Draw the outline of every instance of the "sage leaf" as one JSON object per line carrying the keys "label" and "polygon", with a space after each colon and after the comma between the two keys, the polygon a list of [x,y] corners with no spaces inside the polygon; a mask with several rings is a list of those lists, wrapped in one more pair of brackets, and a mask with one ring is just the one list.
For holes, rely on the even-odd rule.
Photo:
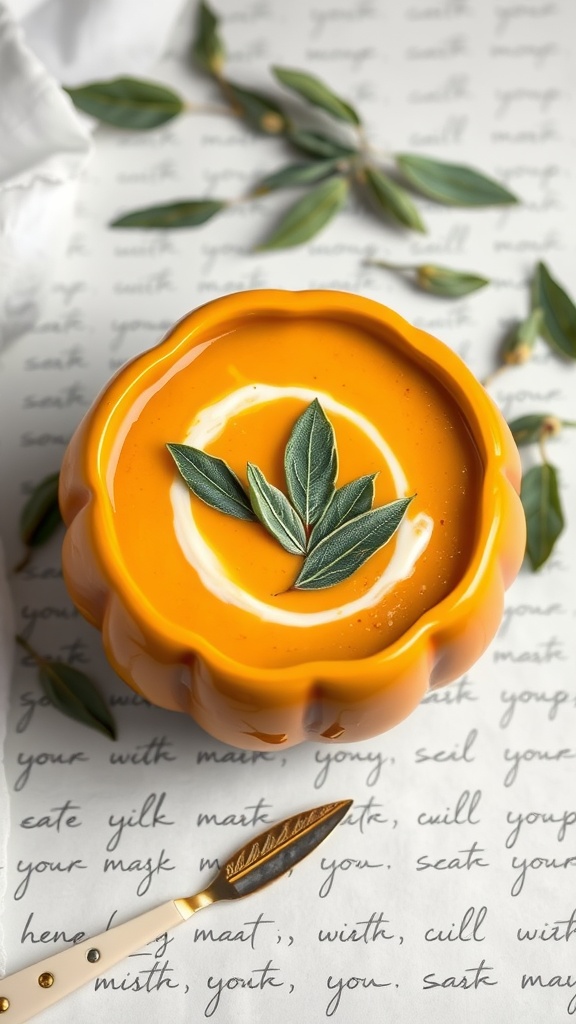
{"label": "sage leaf", "polygon": [[30,549],[44,544],[53,534],[62,522],[58,501],[59,472],[56,472],[45,477],[34,489],[26,501],[20,515],[20,537],[23,543]]}
{"label": "sage leaf", "polygon": [[518,201],[514,195],[499,183],[468,166],[448,163],[412,154],[398,154],[395,159],[401,172],[413,188],[422,194],[440,203],[461,206],[480,206],[510,204]]}
{"label": "sage leaf", "polygon": [[359,478],[335,490],[332,497],[323,514],[314,526],[309,538],[308,548],[309,552],[323,539],[346,522],[371,509],[374,498],[375,486],[374,482],[377,474],[371,474]]}
{"label": "sage leaf", "polygon": [[314,399],[297,420],[292,430],[285,450],[284,465],[287,486],[290,499],[306,525],[311,526],[319,519],[333,494],[337,470],[337,457],[334,431],[318,400]]}
{"label": "sage leaf", "polygon": [[295,164],[289,165],[261,179],[254,190],[253,195],[262,195],[283,188],[315,183],[333,173],[339,160],[330,159],[328,160]]}
{"label": "sage leaf", "polygon": [[156,128],[180,114],[184,108],[184,103],[177,93],[165,86],[152,82],[129,77],[121,77],[107,81],[95,82],[79,87],[65,89],[77,108],[105,123],[124,129],[144,131]]}
{"label": "sage leaf", "polygon": [[192,53],[195,60],[202,69],[218,77],[225,62],[225,49],[218,30],[219,20],[207,3],[203,1],[199,4],[196,35],[192,47]]}
{"label": "sage leaf", "polygon": [[401,273],[407,272],[414,275],[414,283],[423,290],[432,294],[443,297],[455,298],[463,296],[475,291],[489,284],[489,280],[473,273],[457,271],[447,267],[434,264],[408,265],[396,264],[378,260],[368,260],[366,264]]}
{"label": "sage leaf", "polygon": [[306,130],[297,130],[290,132],[288,138],[294,147],[311,156],[321,158],[344,158],[356,155],[358,151],[318,131]]}
{"label": "sage leaf", "polygon": [[564,527],[564,519],[560,499],[556,469],[549,462],[530,468],[523,476],[521,487],[521,499],[526,518],[527,530],[527,554],[533,570],[537,570],[546,562],[553,550],[554,546]]}
{"label": "sage leaf", "polygon": [[16,636],[16,642],[32,657],[38,668],[38,679],[43,692],[57,709],[69,717],[101,732],[112,739],[116,739],[116,729],[114,720],[104,699],[91,679],[82,672],[66,663],[47,659],[38,654],[22,636]]}
{"label": "sage leaf", "polygon": [[520,365],[526,363],[531,357],[536,340],[543,330],[543,311],[539,307],[533,309],[526,319],[518,323],[509,333],[504,343],[502,354],[502,360],[505,365]]}
{"label": "sage leaf", "polygon": [[365,185],[369,196],[378,212],[411,229],[421,232],[425,232],[426,228],[418,210],[407,191],[378,169],[366,166],[361,173],[361,179]]}
{"label": "sage leaf", "polygon": [[231,102],[233,107],[242,118],[254,129],[267,134],[277,135],[289,130],[289,121],[284,112],[272,99],[262,93],[250,90],[226,80],[221,82],[222,91]]}
{"label": "sage leaf", "polygon": [[111,222],[110,226],[114,228],[157,228],[173,229],[199,226],[209,220],[216,214],[226,207],[227,203],[222,201],[208,200],[184,200],[164,205],[150,207],[128,213]]}
{"label": "sage leaf", "polygon": [[365,563],[371,556],[388,542],[398,528],[413,497],[411,497],[397,500],[387,505],[366,512],[342,525],[317,544],[307,556],[298,576],[293,584],[294,588],[312,590],[323,589],[337,584],[346,579]]}
{"label": "sage leaf", "polygon": [[453,270],[447,267],[433,264],[424,264],[417,267],[416,282],[425,291],[438,296],[456,298],[470,294],[484,287],[489,284],[489,279],[473,273]]}
{"label": "sage leaf", "polygon": [[306,549],[306,536],[303,524],[286,497],[279,489],[269,483],[259,468],[253,464],[247,463],[247,473],[251,503],[257,517],[264,526],[286,551],[293,554],[304,554]]}
{"label": "sage leaf", "polygon": [[557,436],[560,432],[564,423],[555,416],[547,414],[527,414],[507,423],[518,446],[523,446],[539,442],[545,438]]}
{"label": "sage leaf", "polygon": [[348,193],[348,184],[343,177],[332,177],[318,185],[292,207],[266,241],[257,247],[257,251],[291,247],[304,243],[317,234],[337,213],[342,208]]}
{"label": "sage leaf", "polygon": [[320,79],[305,72],[276,66],[271,69],[280,83],[312,104],[326,111],[334,117],[353,125],[360,125],[360,118],[352,106],[332,92]]}
{"label": "sage leaf", "polygon": [[546,341],[555,349],[568,358],[576,359],[576,308],[572,299],[551,275],[547,267],[543,262],[539,262],[534,276],[532,294],[533,306],[542,310],[542,334]]}
{"label": "sage leaf", "polygon": [[213,508],[240,519],[254,522],[256,517],[252,509],[249,498],[239,479],[225,461],[210,455],[199,449],[184,444],[168,443],[166,446],[170,452],[182,477],[192,492],[200,499]]}

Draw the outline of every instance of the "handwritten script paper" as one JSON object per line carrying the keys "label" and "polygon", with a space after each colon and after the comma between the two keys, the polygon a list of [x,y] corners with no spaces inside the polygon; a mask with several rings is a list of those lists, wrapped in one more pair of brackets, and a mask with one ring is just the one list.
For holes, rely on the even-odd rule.
{"label": "handwritten script paper", "polygon": [[[252,899],[207,909],[40,1017],[43,1024],[102,1019],[112,1022],[275,1021],[458,1021],[567,1019],[576,1012],[576,766],[574,440],[568,432],[549,446],[549,458],[558,465],[569,524],[553,558],[537,576],[524,571],[509,594],[501,631],[479,664],[453,687],[431,694],[408,722],[377,739],[354,745],[316,745],[255,754],[225,748],[186,719],[148,706],[114,677],[101,652],[99,638],[71,607],[62,584],[57,541],[40,551],[14,583],[18,626],[35,648],[90,672],[99,680],[119,725],[115,745],[56,713],[41,694],[27,657],[18,654],[6,753],[12,819],[4,923],[10,972],[166,900],[201,889],[223,858],[269,822],[317,804],[352,796],[354,809],[325,845],[286,878]],[[234,121],[212,115],[183,118],[149,135],[96,131],[94,159],[83,183],[72,236],[47,309],[33,331],[2,357],[2,527],[9,556],[18,551],[16,523],[24,497],[41,477],[58,467],[67,441],[95,394],[118,365],[150,345],[186,310],[226,292],[254,287],[343,288],[378,299],[454,346],[480,378],[491,371],[505,327],[528,311],[528,280],[539,258],[574,292],[574,262],[573,7],[571,1],[404,0],[400,5],[354,0],[279,5],[263,0],[220,2],[234,78],[261,87],[269,64],[313,69],[365,112],[371,143],[380,150],[418,152],[477,166],[505,181],[523,200],[518,209],[469,211],[422,205],[430,233],[416,236],[389,230],[358,209],[344,214],[304,249],[264,255],[250,252],[294,197],[281,195],[239,206],[200,230],[170,234],[109,231],[105,224],[123,211],[180,197],[238,195],[262,173],[289,161],[281,143],[253,136]],[[490,391],[508,418],[534,411],[574,418],[575,370],[539,347],[533,363],[497,377]],[[405,282],[363,265],[373,256],[400,262],[437,262],[491,276],[491,288],[454,303],[416,294]],[[183,32],[154,75],[197,101],[213,99],[209,85],[187,67],[188,39]]]}

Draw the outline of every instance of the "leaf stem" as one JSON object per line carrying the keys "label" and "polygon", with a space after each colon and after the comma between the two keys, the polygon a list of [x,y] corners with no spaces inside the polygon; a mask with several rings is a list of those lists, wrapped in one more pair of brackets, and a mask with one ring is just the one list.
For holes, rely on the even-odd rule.
{"label": "leaf stem", "polygon": [[29,546],[27,546],[24,554],[17,564],[13,566],[12,572],[16,574],[20,572],[29,564],[32,554],[32,548]]}
{"label": "leaf stem", "polygon": [[538,439],[538,443],[541,457],[543,465],[548,466],[549,464],[545,444],[545,439],[548,435],[548,431],[544,427],[540,432]]}
{"label": "leaf stem", "polygon": [[380,161],[384,161],[394,166],[394,155],[389,151],[374,147],[367,143],[366,147],[363,151],[364,155],[369,159]]}
{"label": "leaf stem", "polygon": [[361,123],[353,126],[357,136],[359,151],[363,158],[368,161],[381,159],[392,160],[392,154],[386,151],[375,148],[370,144],[366,131],[365,125]]}
{"label": "leaf stem", "polygon": [[401,271],[413,271],[418,269],[418,265],[408,264],[399,264],[390,262],[383,260],[373,260],[367,259],[362,262],[362,265],[369,266],[379,267],[392,270]]}
{"label": "leaf stem", "polygon": [[36,652],[22,635],[16,634],[14,639],[16,643],[26,651],[33,659],[40,668],[46,663],[46,659],[43,658]]}
{"label": "leaf stem", "polygon": [[212,114],[237,117],[239,116],[238,112],[231,107],[220,106],[216,104],[199,104],[188,101],[184,101],[184,111],[188,113],[197,114]]}
{"label": "leaf stem", "polygon": [[246,202],[262,197],[252,192],[248,192],[248,193],[234,197],[225,200],[225,206],[228,208],[239,205]]}
{"label": "leaf stem", "polygon": [[497,377],[504,371],[510,369],[513,364],[502,364],[493,371],[481,382],[484,388],[488,388]]}

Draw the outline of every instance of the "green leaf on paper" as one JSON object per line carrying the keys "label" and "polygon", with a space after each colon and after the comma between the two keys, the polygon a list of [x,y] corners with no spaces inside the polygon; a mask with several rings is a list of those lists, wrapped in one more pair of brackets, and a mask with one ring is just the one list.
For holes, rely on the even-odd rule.
{"label": "green leaf on paper", "polygon": [[409,193],[377,168],[366,166],[361,173],[367,192],[374,206],[381,214],[415,231],[425,232],[426,228],[418,210]]}
{"label": "green leaf on paper", "polygon": [[556,542],[564,527],[564,519],[560,499],[557,474],[555,467],[548,463],[531,467],[523,476],[521,487],[521,499],[526,518],[527,530],[527,554],[533,570],[537,570],[547,561],[553,550]]}
{"label": "green leaf on paper", "polygon": [[423,290],[438,296],[456,298],[470,294],[484,287],[489,284],[489,279],[473,273],[453,270],[447,267],[433,264],[424,264],[417,267],[417,282]]}
{"label": "green leaf on paper", "polygon": [[439,203],[462,206],[484,206],[517,203],[516,197],[501,184],[468,166],[448,163],[412,154],[398,154],[395,158],[399,169],[409,183],[415,190]]}
{"label": "green leaf on paper", "polygon": [[170,452],[183,479],[195,495],[211,507],[239,519],[255,522],[256,517],[247,494],[239,479],[225,461],[210,455],[199,449],[184,444],[168,443],[166,446]]}
{"label": "green leaf on paper", "polygon": [[224,64],[226,54],[225,49],[218,30],[219,20],[207,3],[201,2],[199,6],[196,35],[192,47],[193,57],[201,68],[211,74],[218,76]]}
{"label": "green leaf on paper", "polygon": [[516,444],[522,446],[536,443],[545,438],[556,436],[564,425],[562,421],[556,417],[549,414],[527,414],[508,423]]}
{"label": "green leaf on paper", "polygon": [[248,89],[226,80],[222,80],[221,85],[224,95],[229,99],[239,115],[255,130],[268,134],[276,135],[286,132],[289,127],[289,121],[284,112],[272,99],[263,93]]}
{"label": "green leaf on paper", "polygon": [[143,131],[153,129],[169,121],[181,113],[184,108],[183,102],[179,95],[165,86],[152,82],[129,77],[120,77],[112,80],[95,82],[79,87],[65,89],[77,108],[105,123],[124,129]]}
{"label": "green leaf on paper", "polygon": [[314,399],[297,420],[292,430],[285,450],[284,465],[288,493],[295,508],[307,526],[312,526],[320,517],[333,495],[337,469],[337,457],[334,431],[318,400]]}
{"label": "green leaf on paper", "polygon": [[227,203],[222,201],[206,200],[185,200],[164,205],[149,207],[126,214],[111,222],[110,226],[114,228],[159,228],[174,229],[200,226],[226,207]]}
{"label": "green leaf on paper", "polygon": [[317,183],[334,172],[339,161],[334,159],[329,160],[310,162],[289,165],[262,178],[253,190],[253,195],[262,195],[279,189]]}
{"label": "green leaf on paper", "polygon": [[469,272],[457,271],[444,266],[433,264],[411,265],[396,264],[378,260],[368,260],[366,264],[393,271],[413,275],[414,282],[418,287],[427,292],[441,297],[458,298],[473,292],[489,284],[489,279],[480,276]]}
{"label": "green leaf on paper", "polygon": [[576,359],[576,308],[572,299],[551,275],[546,265],[541,261],[537,266],[533,281],[532,296],[533,306],[542,310],[542,323],[541,332],[546,341],[555,349],[563,355],[572,359]]}
{"label": "green leaf on paper", "polygon": [[23,506],[20,517],[20,538],[27,547],[36,547],[46,542],[62,522],[58,501],[59,472],[56,472],[45,477],[34,489]]}
{"label": "green leaf on paper", "polygon": [[323,539],[343,524],[371,509],[374,498],[376,474],[370,474],[359,478],[335,490],[331,499],[321,517],[316,523],[309,537],[308,550],[312,550]]}
{"label": "green leaf on paper", "polygon": [[257,251],[291,247],[304,243],[317,234],[337,214],[344,204],[348,193],[348,182],[340,176],[328,179],[314,188],[291,208],[265,242],[257,247]]}
{"label": "green leaf on paper", "polygon": [[341,582],[350,576],[391,539],[398,528],[412,499],[403,498],[381,507],[366,512],[341,526],[318,543],[308,555],[293,585],[295,589],[317,590],[327,588]]}
{"label": "green leaf on paper", "polygon": [[38,679],[43,692],[57,709],[66,715],[104,734],[112,739],[116,739],[116,730],[114,720],[102,695],[89,677],[77,669],[63,662],[48,660],[37,653],[23,637],[17,635],[16,642],[32,657],[38,668]]}
{"label": "green leaf on paper", "polygon": [[531,358],[536,339],[541,335],[543,327],[543,311],[539,307],[533,309],[526,319],[517,323],[508,334],[505,340],[502,351],[502,360],[505,365],[522,365]]}
{"label": "green leaf on paper", "polygon": [[280,83],[306,100],[313,105],[325,110],[335,118],[356,126],[361,123],[358,115],[351,105],[339,97],[318,78],[305,72],[287,68],[273,67],[272,70],[275,76]]}
{"label": "green leaf on paper", "polygon": [[288,139],[295,147],[308,155],[322,159],[339,158],[345,158],[356,155],[358,151],[321,132],[309,130],[295,130],[289,133]]}
{"label": "green leaf on paper", "polygon": [[250,497],[253,509],[262,525],[269,531],[286,551],[293,554],[303,554],[306,549],[306,536],[303,523],[284,494],[277,488],[269,483],[259,468],[253,464],[247,463],[247,469]]}

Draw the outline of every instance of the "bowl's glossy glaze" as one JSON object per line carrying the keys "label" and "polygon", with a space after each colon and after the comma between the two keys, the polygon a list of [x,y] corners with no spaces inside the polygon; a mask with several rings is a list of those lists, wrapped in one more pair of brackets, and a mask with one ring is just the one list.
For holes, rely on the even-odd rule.
{"label": "bowl's glossy glaze", "polygon": [[[88,620],[101,630],[107,657],[122,679],[152,703],[191,714],[206,730],[227,743],[249,749],[266,749],[273,745],[293,745],[304,740],[349,742],[375,736],[407,717],[429,688],[449,683],[470,668],[493,639],[501,619],[504,593],[517,573],[524,555],[525,521],[519,498],[520,460],[506,423],[480,384],[453,351],[377,303],[348,293],[262,291],[239,293],[205,305],[180,321],[161,344],[127,364],[103,391],[78,428],[67,451],[61,472],[61,509],[68,528],[63,549],[64,576],[73,601]],[[289,667],[265,668],[246,665],[219,651],[202,636],[173,624],[160,616],[127,571],[117,541],[106,479],[116,438],[111,435],[110,422],[137,403],[145,391],[150,370],[170,369],[201,329],[216,338],[230,320],[268,315],[272,312],[285,318],[322,317],[363,325],[372,332],[382,332],[447,389],[456,402],[479,451],[483,469],[474,548],[461,581],[441,601],[421,616],[398,640],[367,658],[309,661]]]}

